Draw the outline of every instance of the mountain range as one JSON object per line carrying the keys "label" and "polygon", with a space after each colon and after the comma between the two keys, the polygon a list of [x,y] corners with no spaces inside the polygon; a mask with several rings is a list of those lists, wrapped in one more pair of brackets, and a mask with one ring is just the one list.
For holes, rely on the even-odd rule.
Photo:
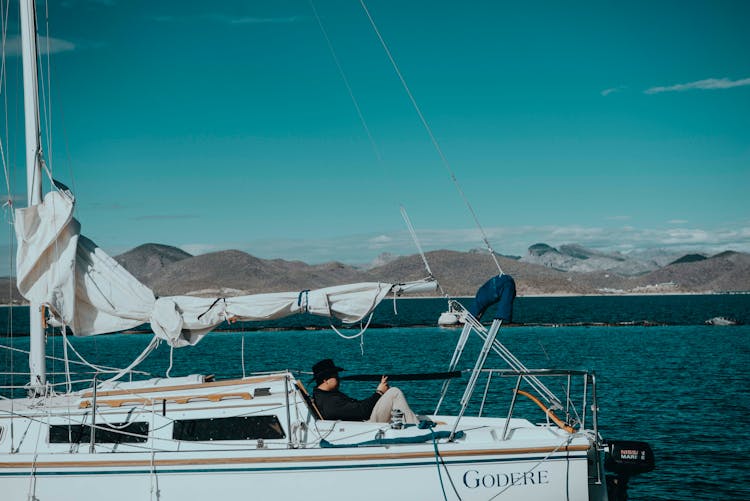
{"label": "mountain range", "polygon": [[[599,252],[576,245],[562,246],[558,249],[544,244],[534,244],[523,258],[496,255],[502,271],[515,277],[519,295],[581,295],[596,294],[709,293],[733,291],[750,291],[750,254],[730,251],[710,256],[699,254],[671,255],[664,252],[638,255]],[[312,265],[303,262],[278,259],[262,259],[238,250],[228,250],[194,256],[177,248],[149,242],[114,258],[159,296],[182,294],[205,296],[230,295],[301,290],[362,281],[400,282],[424,278],[427,274],[420,255],[384,256],[374,265],[364,268],[334,262]],[[437,250],[426,253],[426,259],[444,291],[451,296],[471,296],[490,277],[499,272],[494,262],[486,252]],[[0,296],[5,304],[9,304],[12,290],[14,303],[21,301],[12,278],[0,279]]]}

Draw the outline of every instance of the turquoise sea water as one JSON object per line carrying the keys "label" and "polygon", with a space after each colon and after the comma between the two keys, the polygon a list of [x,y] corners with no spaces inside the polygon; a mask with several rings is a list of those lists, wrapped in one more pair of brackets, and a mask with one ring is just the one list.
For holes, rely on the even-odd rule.
{"label": "turquoise sea water", "polygon": [[[700,320],[721,314],[741,319],[747,314],[750,296],[722,296],[732,304],[719,312],[712,298],[708,303],[674,296],[670,310],[652,302],[648,317],[636,317],[626,302],[603,304],[599,298],[577,298],[576,307],[590,318],[573,317],[567,322],[659,321],[654,312],[664,310],[663,326],[518,326],[501,330],[501,339],[529,368],[588,369],[597,373],[601,433],[605,438],[647,440],[656,452],[656,470],[631,480],[630,497],[636,500],[750,499],[750,470],[746,466],[746,455],[750,447],[750,326],[714,327],[678,321],[688,315]],[[370,328],[361,340],[343,340],[330,330],[297,330],[222,332],[209,334],[198,346],[174,351],[172,377],[193,373],[214,374],[219,378],[240,376],[244,372],[286,369],[309,371],[313,362],[329,356],[351,373],[401,373],[446,370],[459,330],[430,327]],[[148,334],[116,335],[72,339],[76,348],[85,357],[102,364],[125,366],[151,341]],[[432,411],[440,386],[440,381],[412,382],[399,382],[416,411]],[[490,392],[489,414],[505,416],[512,382],[503,381]],[[155,376],[164,376],[170,363],[169,350],[162,346],[138,368]],[[26,354],[1,350],[0,372],[25,372],[27,365]],[[541,298],[550,314],[537,322],[553,323],[556,311],[569,314],[574,308],[570,298]],[[445,412],[455,412],[464,380],[454,381]],[[374,384],[345,382],[345,391],[354,396],[366,396]],[[476,338],[468,344],[462,368],[469,368],[480,342]],[[28,337],[0,338],[0,343],[28,350]],[[62,340],[55,336],[48,345],[49,355],[62,357]],[[530,305],[518,304],[517,320],[531,313]],[[541,412],[529,406],[526,418],[543,421]],[[420,306],[418,302],[400,302],[401,316],[410,308]],[[62,372],[62,361],[49,362],[48,372]],[[487,366],[502,367],[502,362],[491,355]],[[627,321],[605,316],[612,314],[630,316]],[[10,376],[2,376],[1,385],[10,385]],[[26,377],[16,376],[16,383],[23,383]]]}

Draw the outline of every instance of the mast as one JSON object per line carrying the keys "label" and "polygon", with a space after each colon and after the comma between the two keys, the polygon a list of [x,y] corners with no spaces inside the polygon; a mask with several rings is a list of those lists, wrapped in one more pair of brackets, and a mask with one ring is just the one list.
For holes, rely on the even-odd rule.
{"label": "mast", "polygon": [[[27,190],[28,207],[39,204],[42,198],[41,177],[41,161],[42,157],[40,139],[37,69],[36,30],[36,20],[34,0],[20,0],[20,15],[23,69],[26,156]],[[44,394],[46,383],[45,336],[41,304],[30,303],[30,353],[29,357],[30,379],[30,394]]]}

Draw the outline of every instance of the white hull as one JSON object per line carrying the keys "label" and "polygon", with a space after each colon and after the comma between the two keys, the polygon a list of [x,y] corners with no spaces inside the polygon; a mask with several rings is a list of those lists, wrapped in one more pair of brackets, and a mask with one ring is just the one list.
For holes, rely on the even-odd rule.
{"label": "white hull", "polygon": [[4,468],[0,477],[5,499],[28,499],[66,501],[158,499],[163,501],[218,498],[223,500],[246,499],[294,499],[323,500],[338,499],[379,500],[386,494],[389,499],[432,500],[443,499],[443,488],[449,499],[456,499],[454,486],[462,500],[485,500],[498,494],[498,499],[545,500],[588,499],[586,451],[549,457],[545,454],[464,456],[452,458],[447,447],[443,453],[448,472],[441,466],[442,488],[434,455],[428,447],[411,448],[410,452],[378,447],[363,454],[338,449],[327,457],[319,451],[274,451],[281,454],[236,453],[230,457],[218,458],[213,454],[156,454],[152,463],[151,454],[138,454],[125,458],[97,457],[71,461],[50,455],[38,458],[34,475],[30,463],[22,464],[20,468]]}
{"label": "white hull", "polygon": [[[595,447],[588,433],[570,434],[554,426],[535,425],[524,419],[511,419],[504,439],[505,418],[463,417],[456,440],[446,440],[456,417],[435,415],[435,432],[444,434],[433,444],[429,430],[415,428],[391,429],[389,424],[316,420],[290,374],[281,373],[239,380],[202,383],[164,380],[150,385],[98,390],[95,427],[105,423],[140,422],[149,426],[142,443],[95,443],[93,452],[88,434],[69,440],[67,435],[53,439],[52,426],[89,423],[94,394],[86,391],[49,398],[43,407],[33,400],[16,400],[11,414],[8,400],[0,402],[0,484],[4,499],[50,501],[132,501],[155,498],[161,501],[259,499],[304,499],[309,500],[356,499],[360,501],[389,499],[430,500],[446,499],[485,500],[492,498],[537,501],[605,499],[604,488],[596,482],[599,469]],[[176,423],[202,419],[243,418],[247,416],[272,416],[284,435],[261,442],[255,439],[202,441],[175,437]],[[410,437],[413,443],[361,444],[376,439],[401,440]]]}
{"label": "white hull", "polygon": [[733,326],[739,323],[735,320],[724,317],[714,317],[705,321],[705,325],[724,326]]}

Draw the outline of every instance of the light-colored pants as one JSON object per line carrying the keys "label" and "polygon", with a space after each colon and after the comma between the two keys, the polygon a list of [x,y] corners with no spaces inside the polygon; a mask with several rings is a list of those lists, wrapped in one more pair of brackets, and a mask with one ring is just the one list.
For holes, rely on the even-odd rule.
{"label": "light-colored pants", "polygon": [[402,411],[404,416],[404,422],[410,424],[416,424],[419,422],[416,416],[409,406],[403,393],[398,387],[390,387],[380,398],[377,402],[368,421],[371,422],[390,422],[391,418],[391,410],[398,409]]}

